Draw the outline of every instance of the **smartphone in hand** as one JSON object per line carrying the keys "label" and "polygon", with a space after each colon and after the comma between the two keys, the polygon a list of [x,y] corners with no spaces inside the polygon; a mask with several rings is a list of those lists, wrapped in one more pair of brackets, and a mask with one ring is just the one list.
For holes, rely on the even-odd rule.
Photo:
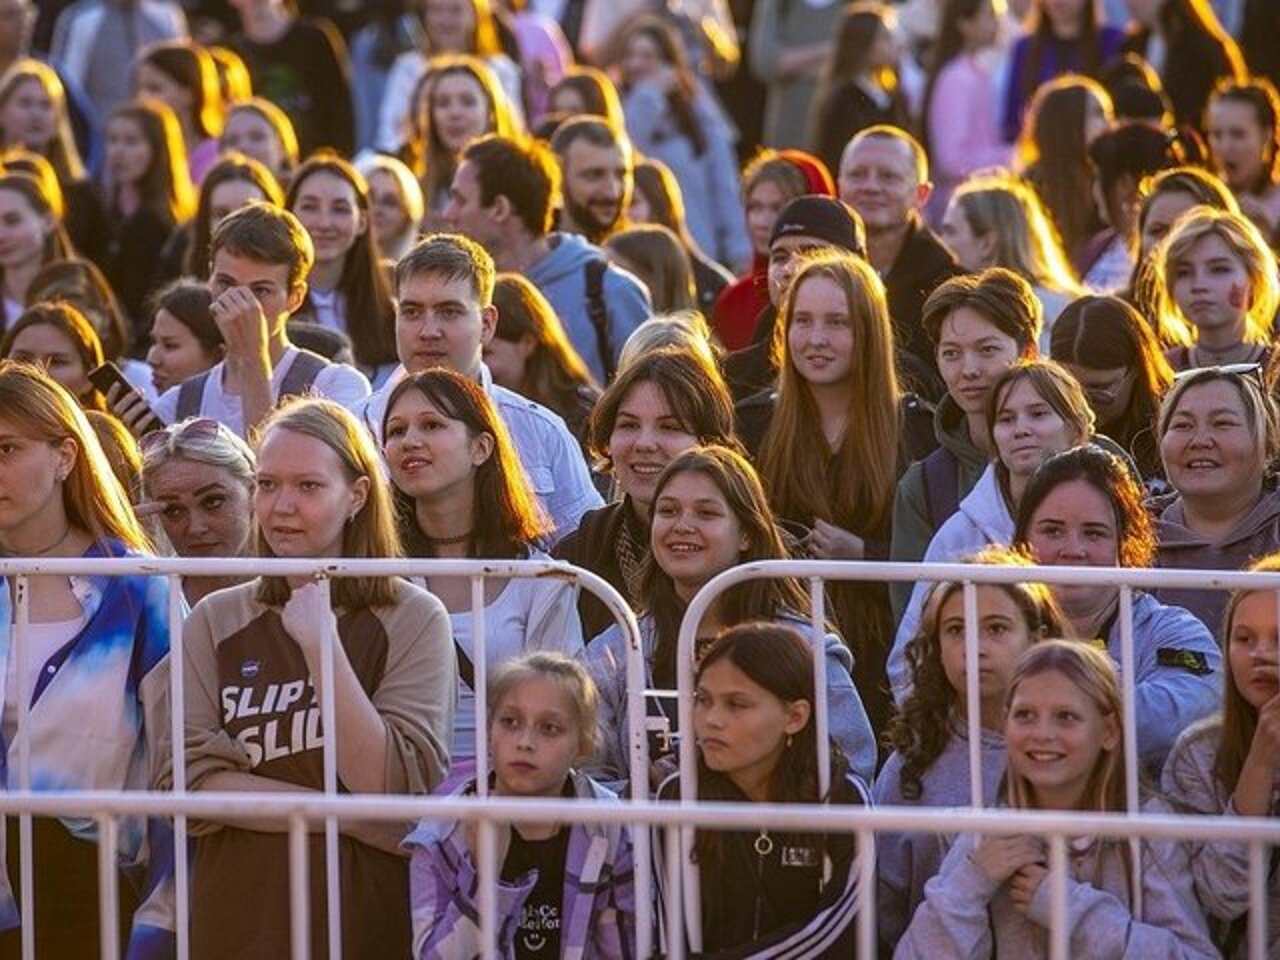
{"label": "smartphone in hand", "polygon": [[98,391],[107,397],[112,386],[120,386],[111,409],[135,436],[139,437],[154,431],[164,429],[165,425],[126,378],[114,362],[108,361],[88,372],[87,378]]}

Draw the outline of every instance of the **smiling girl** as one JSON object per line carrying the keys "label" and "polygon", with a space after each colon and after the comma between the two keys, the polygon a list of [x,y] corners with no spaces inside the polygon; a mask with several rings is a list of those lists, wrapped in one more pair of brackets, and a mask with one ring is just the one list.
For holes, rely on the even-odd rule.
{"label": "smiling girl", "polygon": [[[634,899],[630,829],[614,825],[518,823],[499,829],[498,954],[504,957],[579,956],[629,958],[634,945]],[[576,764],[591,755],[596,745],[598,693],[586,671],[575,661],[555,653],[541,652],[524,655],[504,665],[490,683],[488,732],[494,767],[490,780],[491,795],[601,802],[617,800],[613,793],[576,769]],[[415,958],[480,955],[477,899],[473,879],[478,869],[476,826],[459,822],[423,821],[404,842],[412,849],[411,886]],[[455,797],[475,796],[474,778],[449,795]]]}
{"label": "smiling girl", "polygon": [[[1087,644],[1051,639],[1024,653],[1010,680],[1004,722],[1008,767],[1003,787],[1004,802],[1014,810],[1120,812],[1126,809],[1121,740],[1122,705],[1115,670],[1106,654]],[[1135,871],[1128,841],[1083,837],[1068,840],[1066,888],[1069,950],[1074,957],[1188,959],[1217,957],[1192,890],[1186,849],[1178,842],[1140,842],[1141,870]],[[1050,881],[1045,840],[1032,834],[982,838],[967,833],[956,840],[936,876],[925,885],[925,897],[895,953],[896,958],[955,956],[1040,958],[1049,956]],[[1143,795],[1143,812],[1167,812],[1162,803]],[[1135,872],[1142,888],[1134,889]]]}
{"label": "smiling girl", "polygon": [[[1164,769],[1162,788],[1176,808],[1212,816],[1276,817],[1280,783],[1280,660],[1277,642],[1277,597],[1272,590],[1241,590],[1232,596],[1225,615],[1224,634],[1229,672],[1221,711],[1188,729],[1175,746]],[[1246,954],[1249,854],[1245,845],[1200,841],[1193,846],[1191,868],[1198,897],[1207,912],[1222,923],[1218,942],[1228,960],[1243,960]],[[1273,853],[1268,874],[1266,910],[1270,917],[1266,955],[1276,955],[1280,948],[1280,890]],[[1248,567],[1253,572],[1280,572],[1280,557],[1274,554]]]}
{"label": "smiling girl", "polygon": [[1242,214],[1199,207],[1178,220],[1154,254],[1161,313],[1174,314],[1192,329],[1195,343],[1188,347],[1173,347],[1166,355],[1175,370],[1223,364],[1254,363],[1265,365],[1271,353],[1271,331],[1280,299],[1280,282],[1275,258],[1258,228]]}
{"label": "smiling girl", "polygon": [[[925,553],[925,562],[946,562],[987,545],[1012,543],[1015,514],[1024,491],[1039,466],[1053,455],[1089,441],[1095,418],[1081,387],[1065,369],[1051,361],[1024,361],[1008,369],[992,387],[987,409],[991,442],[998,455],[955,513],[937,532]],[[904,649],[917,630],[927,585],[917,583],[898,631],[888,662],[889,679],[899,700],[907,690]]]}
{"label": "smiling girl", "polygon": [[[964,597],[961,583],[941,582],[930,591],[919,631],[906,650],[912,688],[887,733],[894,750],[877,778],[873,794],[876,805],[963,806],[972,803],[968,745]],[[976,592],[981,738],[982,804],[992,804],[1005,769],[1004,705],[1014,664],[1024,651],[1045,638],[1067,636],[1070,627],[1048,588],[1039,583],[978,585]],[[946,851],[942,836],[925,833],[887,833],[877,836],[878,926],[881,943],[891,950],[923,897],[924,882],[936,873]],[[972,563],[1012,566],[1029,565],[1026,555],[993,545],[966,559]]]}
{"label": "smiling girl", "polygon": [[[324,789],[323,746],[331,724],[319,725],[321,647],[332,643],[334,671],[325,680],[333,685],[336,775],[343,792],[423,795],[440,783],[446,771],[457,673],[446,612],[440,602],[420,588],[392,576],[336,579],[266,577],[211,594],[195,606],[185,626],[188,787],[194,791],[313,793]],[[258,555],[284,558],[393,557],[400,555],[393,506],[378,454],[361,423],[331,400],[295,400],[271,415],[259,434],[254,502]],[[287,822],[246,812],[243,816],[195,825],[191,942],[193,956],[281,957],[290,954]],[[399,830],[343,823],[339,844],[343,954],[355,957],[403,956],[411,941],[407,863],[398,853]],[[325,939],[325,844],[317,833],[310,840],[311,950],[317,953]]]}

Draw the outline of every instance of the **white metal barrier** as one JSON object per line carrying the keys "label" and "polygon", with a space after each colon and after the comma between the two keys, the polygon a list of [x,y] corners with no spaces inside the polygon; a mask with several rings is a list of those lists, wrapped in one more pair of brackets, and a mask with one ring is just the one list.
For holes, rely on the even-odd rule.
{"label": "white metal barrier", "polygon": [[[0,559],[0,577],[14,578],[14,654],[18,680],[18,729],[28,723],[31,691],[28,680],[30,577],[44,575],[83,576],[159,575],[169,577],[170,684],[173,799],[188,798],[186,770],[182,576],[279,576],[328,578],[396,575],[406,577],[463,577],[470,578],[476,722],[476,780],[480,799],[488,795],[486,631],[484,615],[486,578],[545,577],[579,584],[600,599],[622,627],[627,643],[626,667],[628,690],[644,691],[645,672],[635,615],[613,586],[591,572],[557,561],[278,559],[44,558],[40,559]],[[110,817],[97,817],[100,831],[101,902],[104,958],[116,958],[115,823]],[[337,797],[337,765],[334,715],[334,649],[327,636],[321,650],[320,713],[325,733],[322,740],[325,796]],[[179,960],[189,957],[188,818],[179,802],[171,811],[174,821],[177,952]],[[22,947],[23,960],[34,959],[34,882],[31,811],[19,810]],[[324,817],[329,958],[341,958],[341,931],[337,817]],[[651,948],[651,861],[648,831],[636,830],[634,845],[637,889],[637,956],[647,956]],[[630,781],[647,791],[648,756],[643,693],[628,698]],[[306,917],[308,904],[305,883],[292,891],[292,949],[295,960],[309,954]],[[482,926],[491,943],[496,913],[495,884],[481,886],[480,911]],[[30,740],[19,737],[18,780],[20,794],[32,790]],[[293,823],[290,832],[291,861],[306,855],[306,834]],[[492,830],[481,830],[481,852],[493,853]],[[240,802],[258,810],[262,795],[243,795]]]}
{"label": "white metal barrier", "polygon": [[[690,807],[697,805],[697,771],[693,725],[693,675],[696,631],[711,605],[727,588],[753,579],[790,578],[809,582],[819,771],[829,774],[824,638],[825,632],[824,581],[899,581],[952,582],[962,584],[965,621],[967,718],[971,805],[976,811],[984,807],[982,772],[978,654],[977,585],[1034,582],[1053,586],[1111,584],[1119,588],[1120,665],[1119,670],[1123,708],[1123,746],[1128,816],[1139,816],[1139,767],[1135,705],[1135,664],[1133,626],[1133,590],[1140,588],[1276,590],[1280,606],[1280,574],[1269,573],[1082,567],[1000,566],[849,561],[778,560],[739,565],[711,579],[690,602],[681,625],[677,655],[677,694],[681,735],[679,742],[681,804]],[[681,828],[679,865],[670,868],[666,882],[679,890],[688,941],[693,951],[701,950],[702,933],[699,873],[691,857],[695,831]],[[1055,894],[1053,898],[1053,960],[1066,960],[1065,895],[1061,875],[1066,863],[1062,836],[1055,834],[1050,859]],[[1250,958],[1263,960],[1262,933],[1265,921],[1265,900],[1253,899],[1262,884],[1251,890]],[[874,909],[860,914],[859,940],[862,956],[873,956],[876,939]],[[1131,834],[1135,911],[1141,913],[1141,831]],[[682,957],[683,945],[678,936],[668,938],[669,956]],[[1280,845],[1280,825],[1273,825],[1265,836]],[[1252,873],[1261,871],[1262,859],[1256,859]],[[936,830],[936,812],[927,833]],[[824,793],[829,783],[822,779],[820,788]],[[1193,827],[1184,837],[1198,835]]]}

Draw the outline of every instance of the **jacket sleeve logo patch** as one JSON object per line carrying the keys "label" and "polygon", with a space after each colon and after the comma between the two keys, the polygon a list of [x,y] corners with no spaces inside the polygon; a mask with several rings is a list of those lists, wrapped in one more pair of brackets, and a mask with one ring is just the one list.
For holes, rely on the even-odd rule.
{"label": "jacket sleeve logo patch", "polygon": [[1184,670],[1198,676],[1204,676],[1212,673],[1213,669],[1208,663],[1205,654],[1199,651],[1175,648],[1157,648],[1157,662],[1159,666]]}

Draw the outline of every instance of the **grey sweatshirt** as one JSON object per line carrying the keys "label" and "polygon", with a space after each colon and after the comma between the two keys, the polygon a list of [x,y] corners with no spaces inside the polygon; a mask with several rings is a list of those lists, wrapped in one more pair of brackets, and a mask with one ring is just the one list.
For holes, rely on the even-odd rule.
{"label": "grey sweatshirt", "polygon": [[[1215,816],[1237,814],[1228,790],[1216,779],[1214,771],[1222,724],[1221,715],[1214,715],[1187,729],[1174,747],[1163,771],[1162,790],[1179,811]],[[1249,858],[1247,845],[1217,842],[1193,842],[1191,847],[1191,871],[1197,896],[1206,912],[1227,923],[1245,916],[1248,909],[1248,880]],[[1271,874],[1267,890],[1266,909],[1270,919],[1266,955],[1270,957],[1280,956],[1280,878]],[[1247,937],[1241,937],[1229,960],[1247,956]],[[1273,790],[1270,812],[1274,815],[1280,808],[1280,786],[1279,782]]]}
{"label": "grey sweatshirt", "polygon": [[[950,836],[932,833],[885,833],[877,836],[877,921],[881,945],[889,951],[902,935],[918,905],[923,901],[926,882],[936,874],[945,856]],[[955,731],[943,751],[921,778],[921,794],[917,800],[904,799],[901,788],[902,756],[896,752],[889,757],[875,784],[873,796],[876,806],[961,807],[971,806],[970,786],[969,745],[967,734],[962,727]],[[981,737],[982,755],[983,805],[994,805],[998,786],[1006,767],[1007,756],[1004,737],[985,730]]]}
{"label": "grey sweatshirt", "polygon": [[[1142,917],[1131,913],[1127,862],[1118,845],[1108,845],[1100,856],[1097,842],[1073,841],[1068,854],[1067,905],[1070,956],[1092,960],[1194,960],[1218,957],[1192,889],[1186,846],[1175,843],[1146,843],[1142,844]],[[976,837],[968,834],[960,836],[946,857],[938,874],[925,885],[925,897],[894,953],[895,960],[1004,957],[1032,960],[1049,956],[1050,883],[1047,877],[1034,895],[1026,915],[1015,909],[1004,884],[994,884],[971,859]],[[1157,802],[1143,806],[1146,813],[1169,812]]]}

